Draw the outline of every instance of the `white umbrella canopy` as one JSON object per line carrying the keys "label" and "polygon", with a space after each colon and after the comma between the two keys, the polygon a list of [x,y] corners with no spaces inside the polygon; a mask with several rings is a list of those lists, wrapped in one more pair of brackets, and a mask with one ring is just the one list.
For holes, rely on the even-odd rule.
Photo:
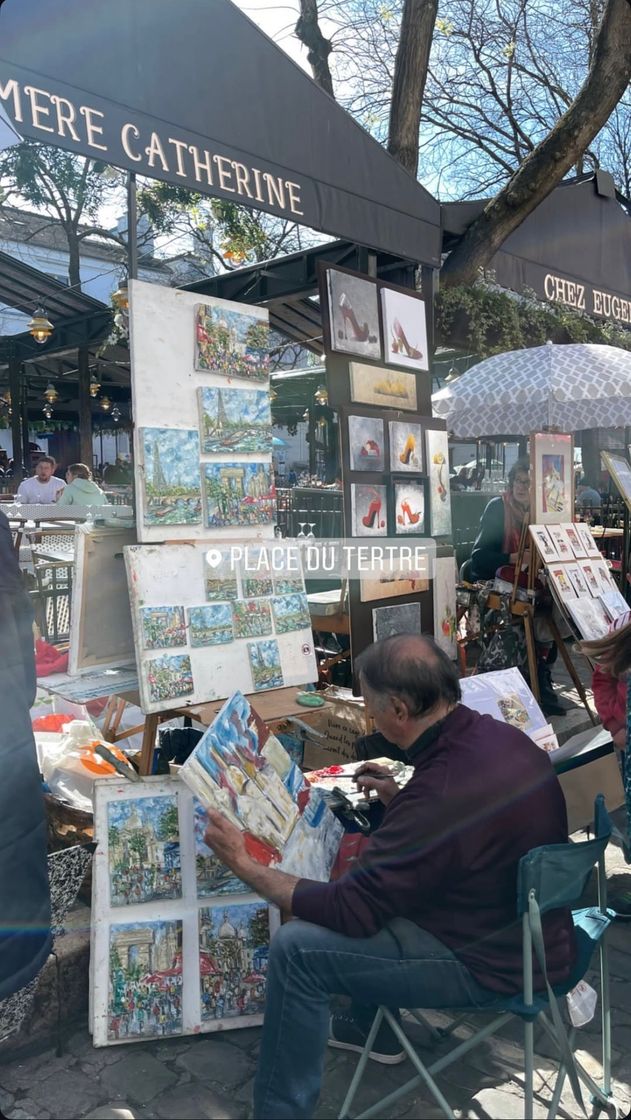
{"label": "white umbrella canopy", "polygon": [[433,416],[446,420],[448,432],[456,438],[479,438],[495,436],[524,436],[547,427],[554,427],[566,432],[595,428],[631,425],[631,352],[600,344],[575,344],[559,345],[549,342],[542,346],[499,354],[478,363],[452,384],[432,396]]}

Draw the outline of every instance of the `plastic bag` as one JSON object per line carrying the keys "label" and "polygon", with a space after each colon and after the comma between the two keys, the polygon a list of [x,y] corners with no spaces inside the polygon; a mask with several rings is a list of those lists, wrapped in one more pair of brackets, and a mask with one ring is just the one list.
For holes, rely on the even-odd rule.
{"label": "plastic bag", "polygon": [[102,743],[120,761],[127,763],[125,755],[110,743],[104,743],[93,723],[89,721],[75,720],[68,725],[60,743],[53,767],[46,779],[51,793],[60,799],[69,803],[76,808],[89,812],[93,812],[93,796],[95,780],[100,777],[110,777],[116,774],[114,767],[95,753],[95,747]]}
{"label": "plastic bag", "polygon": [[594,1017],[598,998],[597,993],[586,981],[582,980],[566,996],[569,1016],[574,1027],[579,1028],[590,1022]]}

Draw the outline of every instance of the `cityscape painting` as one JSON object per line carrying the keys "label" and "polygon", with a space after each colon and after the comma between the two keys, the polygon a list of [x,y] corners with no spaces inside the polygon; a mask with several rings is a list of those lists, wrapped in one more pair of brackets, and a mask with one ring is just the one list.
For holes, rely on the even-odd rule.
{"label": "cityscape painting", "polygon": [[229,309],[224,303],[199,305],[196,309],[195,338],[195,368],[256,381],[267,380],[269,364],[269,331],[267,319],[246,310]]}
{"label": "cityscape painting", "polygon": [[175,796],[161,796],[110,802],[107,807],[108,825],[108,856],[111,906],[115,907],[148,902],[155,900],[179,898],[181,894],[180,848],[177,801]]}
{"label": "cityscape painting", "polygon": [[282,687],[284,683],[278,643],[274,639],[260,642],[248,642],[248,651],[254,690],[259,691]]}
{"label": "cityscape painting", "polygon": [[115,1042],[173,1035],[182,1033],[182,921],[143,921],[138,918],[137,922],[112,925],[109,932],[109,971],[107,1040]]}
{"label": "cityscape painting", "polygon": [[204,574],[205,596],[207,600],[232,600],[238,598],[238,587],[236,571],[232,565],[230,549],[212,549],[204,553]]}
{"label": "cityscape painting", "polygon": [[158,428],[142,428],[140,434],[144,468],[143,476],[144,490],[144,524],[148,526],[161,525],[198,525],[201,521],[200,475],[199,460],[200,453],[198,432],[193,430]]}
{"label": "cityscape painting", "polygon": [[193,693],[194,687],[190,656],[166,656],[148,660],[142,666],[148,687],[150,699],[153,703],[184,697]]}
{"label": "cityscape painting", "polygon": [[268,906],[260,901],[227,904],[200,909],[199,915],[200,997],[202,1022],[262,1015],[264,1008],[266,975],[268,962],[270,934]]}
{"label": "cityscape painting", "polygon": [[190,643],[192,647],[198,647],[228,643],[234,641],[232,606],[228,603],[219,603],[215,604],[188,608],[188,619],[190,634]]}
{"label": "cityscape painting", "polygon": [[205,808],[195,797],[193,801],[194,815],[195,862],[197,894],[199,898],[249,893],[250,888],[235,876],[226,865],[221,862],[212,850],[205,844],[204,837],[207,822]]}
{"label": "cityscape painting", "polygon": [[200,408],[202,451],[206,453],[231,452],[272,452],[272,437],[270,399],[267,390],[249,390],[230,388],[202,387],[197,390]]}
{"label": "cityscape painting", "polygon": [[272,599],[272,607],[276,632],[280,634],[303,629],[310,629],[311,623],[308,601],[306,595],[302,593],[277,596]]}
{"label": "cityscape painting", "polygon": [[270,604],[269,599],[248,599],[236,601],[233,606],[234,614],[234,623],[235,637],[240,638],[264,636],[272,634],[272,622]]}
{"label": "cityscape painting", "polygon": [[165,606],[163,607],[140,607],[140,614],[142,625],[142,643],[144,648],[150,650],[155,649],[177,647],[186,645],[187,639],[183,606]]}
{"label": "cityscape painting", "polygon": [[250,526],[273,523],[275,516],[275,492],[270,463],[241,462],[203,464],[206,507],[206,524],[209,528]]}

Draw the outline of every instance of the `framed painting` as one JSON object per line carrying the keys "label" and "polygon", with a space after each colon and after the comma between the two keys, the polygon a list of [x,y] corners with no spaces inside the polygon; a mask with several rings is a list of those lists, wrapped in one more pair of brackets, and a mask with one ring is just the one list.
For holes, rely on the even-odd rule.
{"label": "framed painting", "polygon": [[608,472],[612,478],[616,486],[628,509],[631,510],[631,467],[625,457],[607,452],[601,452],[601,458]]}
{"label": "framed painting", "polygon": [[432,537],[450,536],[452,527],[449,482],[449,453],[447,431],[428,429],[425,434],[427,471],[429,478],[429,494],[430,530]]}
{"label": "framed painting", "polygon": [[353,402],[387,408],[417,412],[417,387],[415,374],[356,362],[350,362],[350,395]]}
{"label": "framed painting", "polygon": [[379,641],[392,636],[402,634],[421,634],[421,608],[420,603],[402,603],[379,607],[372,609],[373,631],[374,641]]}
{"label": "framed painting", "polygon": [[530,535],[541,558],[545,564],[558,561],[559,557],[556,547],[545,526],[535,525],[529,525],[529,531]]}
{"label": "framed painting", "polygon": [[574,514],[573,439],[571,435],[559,433],[535,433],[530,436],[531,486],[531,511],[535,524],[565,524],[573,522]]}
{"label": "framed painting", "polygon": [[351,527],[353,536],[370,537],[386,536],[388,519],[387,514],[387,491],[385,485],[377,485],[353,483],[350,486],[351,508]]}
{"label": "framed painting", "polygon": [[348,442],[349,466],[352,471],[370,471],[383,472],[385,463],[384,423],[382,419],[372,416],[351,414],[347,416],[348,428]]}
{"label": "framed painting", "polygon": [[235,462],[207,463],[203,464],[205,523],[208,528],[232,528],[236,534],[243,527],[271,524],[276,517],[275,491],[271,465],[267,463],[246,461]]}
{"label": "framed painting", "polygon": [[196,306],[195,321],[195,369],[253,381],[267,381],[269,369],[269,331],[267,314],[261,314],[258,308],[221,301],[213,302]]}
{"label": "framed painting", "polygon": [[394,473],[408,472],[417,474],[423,472],[423,432],[421,424],[402,421],[389,421],[389,449],[390,471]]}
{"label": "framed painting", "polygon": [[270,938],[279,926],[278,912],[256,896],[225,867],[204,844],[205,810],[186,784],[176,778],[144,778],[133,786],[117,778],[98,781],[95,791],[95,839],[99,842],[94,862],[90,968],[91,992],[90,1016],[94,1046],[116,1045],[256,1025],[261,1023]]}
{"label": "framed painting", "polygon": [[457,567],[455,556],[434,558],[433,596],[434,626],[434,637],[437,644],[447,655],[451,660],[455,660],[457,653],[456,635],[457,631],[457,613],[456,590]]}
{"label": "framed painting", "polygon": [[247,452],[272,453],[272,429],[269,392],[265,390],[251,390],[227,387],[199,387],[198,392],[200,419],[201,449],[203,453],[240,453]]}
{"label": "framed painting", "polygon": [[422,536],[425,534],[426,516],[426,498],[424,481],[409,479],[402,480],[392,479],[392,494],[393,526],[395,535],[406,535],[410,534]]}
{"label": "framed painting", "polygon": [[196,525],[201,524],[201,498],[199,472],[200,452],[198,431],[170,428],[143,428],[140,432],[142,454],[143,502],[142,515],[145,526]]}
{"label": "framed painting", "polygon": [[360,599],[361,603],[378,601],[383,599],[398,598],[427,591],[429,587],[429,571],[418,572],[417,578],[410,578],[409,573],[399,574],[393,573],[378,575],[368,578],[362,578],[360,582]]}
{"label": "framed painting", "polygon": [[424,300],[419,296],[396,289],[382,286],[380,292],[381,297],[384,339],[385,361],[389,364],[422,371],[429,371],[429,359],[426,318],[426,308]]}
{"label": "framed painting", "polygon": [[368,359],[381,360],[382,350],[377,287],[375,282],[356,273],[331,268],[326,270],[326,286],[330,348],[341,353],[357,355]]}

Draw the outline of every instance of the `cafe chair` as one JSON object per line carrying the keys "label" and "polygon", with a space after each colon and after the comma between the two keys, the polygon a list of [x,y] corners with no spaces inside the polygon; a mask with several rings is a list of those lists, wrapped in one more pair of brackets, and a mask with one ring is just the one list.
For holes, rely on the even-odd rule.
{"label": "cafe chair", "polygon": [[33,566],[37,589],[33,592],[36,621],[45,640],[53,644],[69,639],[72,592],[72,566],[64,562],[38,561]]}
{"label": "cafe chair", "polygon": [[[426,1066],[391,1011],[385,1006],[379,1007],[338,1118],[348,1118],[381,1023],[387,1021],[416,1070],[417,1075],[363,1112],[357,1120],[388,1116],[394,1103],[423,1083],[444,1114],[450,1120],[455,1116],[434,1077],[502,1028],[515,1016],[524,1023],[524,1117],[529,1120],[533,1117],[534,1027],[536,1022],[554,1042],[559,1053],[559,1067],[547,1120],[555,1120],[565,1081],[568,1077],[577,1103],[585,1115],[581,1083],[591,1092],[593,1100],[612,1113],[610,1070],[611,1064],[611,1032],[608,963],[604,935],[615,914],[607,908],[604,854],[613,829],[601,794],[595,801],[594,839],[583,842],[542,846],[532,850],[520,859],[517,888],[517,912],[523,928],[523,983],[520,995],[500,997],[482,1012],[500,1012],[489,1023],[432,1063]],[[600,987],[602,1046],[602,1085],[597,1084],[575,1057],[576,1029],[566,1030],[559,1005],[586,974],[597,947],[600,960]],[[598,905],[572,911],[577,943],[576,963],[568,982],[551,988],[547,975],[541,916],[556,908],[577,905],[594,867],[597,871]],[[477,1012],[468,1007],[444,1030],[430,1032],[444,1039]],[[545,990],[533,992],[533,951],[545,981]],[[428,1025],[418,1009],[409,1009],[421,1025]]]}

